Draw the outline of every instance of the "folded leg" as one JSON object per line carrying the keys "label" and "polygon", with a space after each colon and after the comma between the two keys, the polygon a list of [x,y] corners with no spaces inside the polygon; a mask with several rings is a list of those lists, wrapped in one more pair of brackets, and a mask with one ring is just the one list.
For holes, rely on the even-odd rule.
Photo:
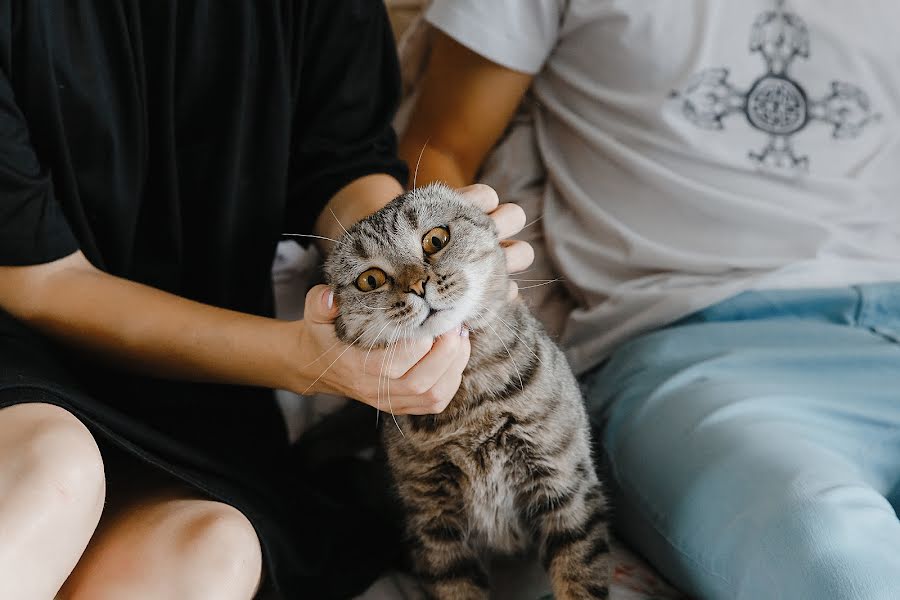
{"label": "folded leg", "polygon": [[893,341],[863,328],[799,320],[700,323],[654,333],[626,346],[594,381],[588,400],[611,402],[603,445],[618,484],[615,513],[624,536],[680,587],[703,598],[876,600],[896,598],[900,583],[900,522],[887,498],[896,488],[900,462],[897,433],[900,427],[900,349]]}

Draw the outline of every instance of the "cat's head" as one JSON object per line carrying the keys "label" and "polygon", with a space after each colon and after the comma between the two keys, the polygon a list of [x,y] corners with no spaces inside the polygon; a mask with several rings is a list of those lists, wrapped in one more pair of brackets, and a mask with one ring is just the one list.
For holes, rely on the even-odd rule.
{"label": "cat's head", "polygon": [[338,337],[345,342],[368,346],[383,346],[400,339],[433,338],[464,323],[473,328],[491,319],[491,314],[507,301],[508,285],[504,258],[492,220],[453,190],[441,184],[433,184],[404,193],[376,213],[352,226],[334,248],[325,265],[326,279],[333,289],[340,308],[336,326]]}

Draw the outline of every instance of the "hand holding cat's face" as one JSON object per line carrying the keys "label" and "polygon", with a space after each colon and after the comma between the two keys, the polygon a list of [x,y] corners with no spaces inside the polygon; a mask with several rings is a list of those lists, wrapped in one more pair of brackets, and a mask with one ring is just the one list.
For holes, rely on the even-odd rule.
{"label": "hand holding cat's face", "polygon": [[464,323],[474,328],[491,319],[491,313],[507,300],[508,284],[504,254],[500,247],[494,222],[479,209],[445,186],[432,185],[412,191],[395,200],[377,213],[353,226],[334,249],[326,264],[326,274],[340,306],[340,314],[336,324],[338,337],[348,343],[378,347],[403,339],[433,338]]}
{"label": "hand holding cat's face", "polygon": [[327,286],[319,285],[311,289],[307,296],[299,344],[314,360],[302,363],[300,381],[295,391],[302,394],[321,393],[350,397],[379,409],[389,410],[396,415],[407,414],[419,415],[441,413],[457,392],[470,355],[469,337],[464,332],[452,331],[435,339],[414,339],[386,348],[371,349],[359,346],[346,346],[337,340],[334,323],[339,308],[334,303],[333,293]]}
{"label": "hand holding cat's face", "polygon": [[[535,257],[534,250],[530,244],[524,241],[508,239],[519,233],[526,225],[526,215],[524,211],[519,205],[511,203],[500,204],[497,192],[489,186],[482,184],[475,184],[456,190],[466,201],[479,208],[493,220],[506,261],[507,272],[511,274],[527,270],[532,264]],[[518,287],[514,280],[509,280],[510,298],[514,298],[518,293]]]}

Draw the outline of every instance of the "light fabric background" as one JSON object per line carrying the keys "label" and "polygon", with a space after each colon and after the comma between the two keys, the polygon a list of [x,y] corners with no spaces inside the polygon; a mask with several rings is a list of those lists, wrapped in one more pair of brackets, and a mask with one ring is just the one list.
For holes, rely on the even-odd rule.
{"label": "light fabric background", "polygon": [[900,40],[891,29],[900,19],[900,4],[887,0],[859,3],[813,0],[690,0],[531,0],[435,0],[426,16],[432,24],[485,57],[515,70],[536,74],[529,110],[546,176],[541,192],[544,233],[549,255],[576,304],[562,328],[562,344],[579,373],[602,360],[616,343],[750,288],[826,287],[895,279],[900,273],[900,137]]}

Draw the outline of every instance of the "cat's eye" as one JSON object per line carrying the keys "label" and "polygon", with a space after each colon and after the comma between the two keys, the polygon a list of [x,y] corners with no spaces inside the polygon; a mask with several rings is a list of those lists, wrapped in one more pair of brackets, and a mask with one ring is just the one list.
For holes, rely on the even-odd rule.
{"label": "cat's eye", "polygon": [[360,274],[356,281],[356,285],[358,289],[364,292],[368,292],[373,291],[381,287],[386,282],[387,276],[383,270],[376,268],[371,268]]}
{"label": "cat's eye", "polygon": [[443,249],[449,241],[450,237],[450,233],[447,227],[443,226],[439,226],[432,229],[426,233],[422,240],[423,249],[426,255],[432,255]]}

